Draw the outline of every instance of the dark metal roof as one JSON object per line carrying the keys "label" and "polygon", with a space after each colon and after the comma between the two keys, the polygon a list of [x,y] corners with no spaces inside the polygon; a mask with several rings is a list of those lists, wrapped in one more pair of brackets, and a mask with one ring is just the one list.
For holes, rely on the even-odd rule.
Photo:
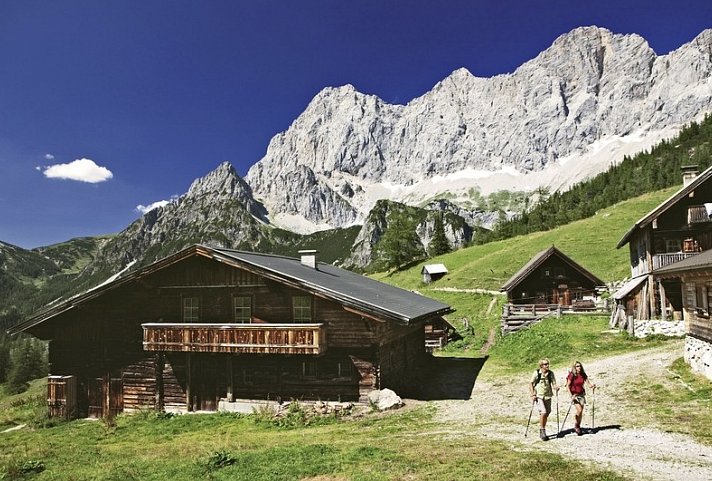
{"label": "dark metal roof", "polygon": [[655,270],[654,273],[655,276],[664,276],[668,274],[680,274],[680,273],[692,271],[700,269],[708,269],[712,268],[712,250],[708,250],[701,253]]}
{"label": "dark metal roof", "polygon": [[187,258],[199,255],[233,266],[245,268],[271,279],[341,303],[345,306],[364,313],[406,324],[423,319],[454,312],[452,308],[448,305],[412,292],[324,263],[318,263],[317,269],[302,265],[300,259],[273,255],[210,247],[201,245],[194,245],[179,252],[110,282],[101,285],[58,304],[50,306],[24,322],[13,327],[7,332],[14,333],[21,332],[112,290]]}
{"label": "dark metal roof", "polygon": [[574,261],[554,246],[551,246],[537,254],[506,282],[500,289],[500,291],[508,292],[520,283],[547,260],[551,256],[556,255],[596,285],[604,285],[603,281]]}
{"label": "dark metal roof", "polygon": [[635,223],[633,227],[627,231],[617,245],[616,248],[620,248],[628,242],[635,231],[645,227],[652,222],[663,213],[687,196],[687,195],[712,177],[712,166],[710,166],[687,185],[683,187],[666,200]]}
{"label": "dark metal roof", "polygon": [[406,323],[422,318],[453,312],[451,307],[440,302],[407,290],[402,289],[326,263],[318,263],[316,269],[301,264],[300,259],[226,249],[213,249],[229,258],[256,267],[264,273],[270,273],[285,281],[296,281],[303,288],[365,311],[387,316]]}

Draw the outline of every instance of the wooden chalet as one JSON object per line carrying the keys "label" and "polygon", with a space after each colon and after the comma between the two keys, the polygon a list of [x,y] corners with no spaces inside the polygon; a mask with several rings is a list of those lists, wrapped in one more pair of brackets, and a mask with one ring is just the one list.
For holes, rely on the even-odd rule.
{"label": "wooden chalet", "polygon": [[683,187],[637,222],[620,240],[617,247],[629,246],[631,273],[631,280],[614,294],[618,310],[624,311],[623,316],[634,319],[668,319],[682,316],[683,294],[681,280],[675,277],[657,277],[656,273],[667,266],[698,255],[712,248],[712,221],[707,207],[712,207],[712,167],[697,175],[697,167],[683,167]]}
{"label": "wooden chalet", "polygon": [[509,304],[553,304],[565,306],[570,306],[593,300],[596,296],[596,287],[603,285],[603,281],[577,263],[554,246],[552,246],[536,255],[504,284],[499,291],[506,292]]}
{"label": "wooden chalet", "polygon": [[503,331],[507,332],[515,330],[552,314],[560,314],[562,309],[583,311],[595,309],[596,287],[604,285],[603,281],[580,265],[554,246],[538,253],[503,285],[500,290],[507,294],[507,302],[503,308]]}
{"label": "wooden chalet", "polygon": [[686,329],[685,360],[693,369],[712,380],[712,250],[708,250],[700,254],[661,268],[656,271],[656,278],[662,281],[676,279],[681,283],[682,291],[682,310]]}
{"label": "wooden chalet", "polygon": [[100,417],[147,408],[174,412],[215,411],[241,399],[366,401],[369,391],[385,388],[408,393],[417,383],[419,370],[426,356],[424,325],[453,310],[448,305],[318,261],[315,251],[303,251],[301,259],[196,245],[45,310],[12,329],[11,334],[23,331],[49,342],[50,379],[48,385],[50,412],[58,415]]}

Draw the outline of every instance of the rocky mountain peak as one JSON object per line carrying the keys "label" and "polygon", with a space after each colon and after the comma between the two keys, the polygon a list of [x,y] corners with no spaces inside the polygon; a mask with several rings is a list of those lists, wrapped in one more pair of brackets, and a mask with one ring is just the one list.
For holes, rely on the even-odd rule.
{"label": "rocky mountain peak", "polygon": [[[362,221],[378,199],[384,198],[416,204],[444,195],[466,201],[473,190],[486,194],[500,190],[528,191],[540,187],[564,189],[672,135],[684,125],[712,110],[712,35],[708,30],[670,54],[657,56],[644,39],[637,34],[618,34],[601,27],[580,27],[557,38],[550,47],[511,73],[487,78],[474,77],[466,68],[458,69],[425,94],[403,105],[391,105],[375,96],[363,94],[350,85],[322,90],[287,130],[273,138],[264,157],[252,167],[245,178],[269,210],[272,219],[287,219],[303,233]],[[307,183],[295,182],[294,172]]]}

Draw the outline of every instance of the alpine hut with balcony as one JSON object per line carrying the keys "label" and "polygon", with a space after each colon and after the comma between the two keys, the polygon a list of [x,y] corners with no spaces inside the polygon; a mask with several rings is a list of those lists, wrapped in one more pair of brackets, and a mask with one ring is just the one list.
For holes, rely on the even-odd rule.
{"label": "alpine hut with balcony", "polygon": [[683,167],[683,187],[637,222],[619,241],[617,249],[629,244],[631,279],[612,296],[618,305],[612,318],[643,320],[660,318],[664,320],[682,316],[683,298],[681,280],[676,277],[657,277],[656,272],[662,268],[695,256],[712,248],[712,220],[708,212],[712,205],[712,166],[698,175],[697,167]]}
{"label": "alpine hut with balcony", "polygon": [[[316,260],[316,251],[303,251],[301,259],[196,245],[45,310],[12,329],[49,341],[50,379],[49,400],[50,412],[73,416],[101,417],[148,408],[175,412],[212,411],[240,399],[366,401],[369,391],[388,387],[406,394],[415,384],[425,353],[424,325],[452,311],[448,305]],[[69,398],[74,405],[62,406]]]}
{"label": "alpine hut with balcony", "polygon": [[597,288],[605,283],[553,245],[535,255],[501,287],[500,291],[505,292],[507,296],[507,302],[503,308],[502,329],[504,333],[515,331],[549,315],[559,314],[562,310],[575,311],[587,311],[596,309]]}

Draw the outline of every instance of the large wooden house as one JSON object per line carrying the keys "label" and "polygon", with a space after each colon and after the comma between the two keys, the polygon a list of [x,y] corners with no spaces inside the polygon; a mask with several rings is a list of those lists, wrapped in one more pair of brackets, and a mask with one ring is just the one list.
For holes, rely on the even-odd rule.
{"label": "large wooden house", "polygon": [[700,254],[661,268],[656,271],[656,277],[662,281],[674,279],[681,281],[682,291],[682,309],[685,322],[686,338],[684,357],[686,362],[696,371],[703,374],[712,381],[712,250],[708,250]]}
{"label": "large wooden house", "polygon": [[304,251],[299,259],[196,245],[45,310],[14,328],[11,332],[26,332],[49,342],[50,380],[50,411],[59,414],[98,417],[145,408],[178,412],[217,410],[241,399],[366,401],[369,391],[388,387],[405,394],[413,388],[426,355],[424,325],[453,310],[448,305],[318,261],[315,251]]}
{"label": "large wooden house", "polygon": [[708,208],[712,207],[712,167],[697,175],[697,167],[684,167],[683,172],[683,187],[637,222],[620,240],[617,247],[629,246],[631,273],[631,280],[614,294],[619,310],[623,310],[626,317],[634,319],[668,319],[680,316],[683,308],[682,282],[676,277],[659,277],[655,274],[662,268],[695,256],[712,248],[712,222]]}

